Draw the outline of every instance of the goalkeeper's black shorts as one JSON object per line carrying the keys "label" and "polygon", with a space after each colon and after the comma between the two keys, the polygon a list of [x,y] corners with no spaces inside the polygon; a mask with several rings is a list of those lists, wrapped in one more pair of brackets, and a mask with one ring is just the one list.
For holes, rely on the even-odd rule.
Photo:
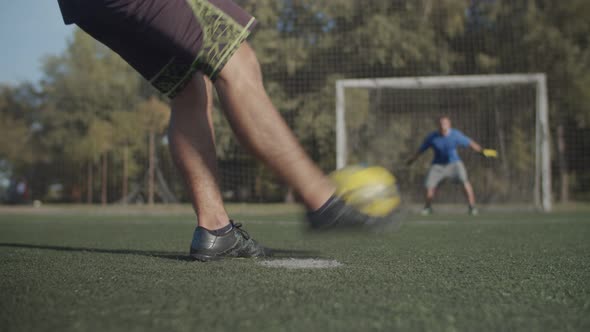
{"label": "goalkeeper's black shorts", "polygon": [[257,22],[252,16],[230,0],[94,0],[90,1],[78,0],[58,0],[66,24],[75,23],[82,29],[117,53],[162,93],[172,98],[183,88],[196,71],[201,71],[214,80],[227,62],[247,37]]}

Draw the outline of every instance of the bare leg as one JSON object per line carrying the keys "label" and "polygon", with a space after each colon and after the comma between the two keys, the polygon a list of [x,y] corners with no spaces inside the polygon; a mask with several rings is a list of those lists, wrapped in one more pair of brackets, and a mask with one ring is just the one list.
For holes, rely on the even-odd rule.
{"label": "bare leg", "polygon": [[181,172],[188,188],[194,208],[197,214],[198,222],[200,226],[210,230],[218,229],[225,226],[229,223],[229,218],[224,208],[217,180],[218,172],[211,114],[212,108],[211,82],[198,72],[180,94],[172,100],[172,110],[169,133],[170,148],[174,161]]}
{"label": "bare leg", "polygon": [[332,185],[323,173],[309,158],[281,116],[275,108],[267,95],[263,86],[260,68],[254,52],[247,43],[244,43],[224,67],[215,85],[227,118],[239,140],[276,173],[301,196],[308,209],[317,210],[327,201],[334,191]]}
{"label": "bare leg", "polygon": [[463,188],[470,207],[475,207],[475,197],[473,189],[471,184],[468,181],[463,183]]}
{"label": "bare leg", "polygon": [[428,188],[426,189],[425,202],[425,208],[431,208],[432,202],[435,196],[436,190],[436,188]]}

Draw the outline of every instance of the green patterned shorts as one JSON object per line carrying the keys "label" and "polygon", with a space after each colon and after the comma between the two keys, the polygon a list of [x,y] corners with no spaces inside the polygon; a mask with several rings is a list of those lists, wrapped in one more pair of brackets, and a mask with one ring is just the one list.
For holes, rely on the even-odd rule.
{"label": "green patterned shorts", "polygon": [[196,71],[201,71],[214,81],[223,67],[249,35],[256,23],[255,19],[231,0],[95,0],[85,9],[93,14],[79,13],[79,17],[73,21],[84,30],[116,52],[149,81],[160,92],[172,98],[181,91]]}

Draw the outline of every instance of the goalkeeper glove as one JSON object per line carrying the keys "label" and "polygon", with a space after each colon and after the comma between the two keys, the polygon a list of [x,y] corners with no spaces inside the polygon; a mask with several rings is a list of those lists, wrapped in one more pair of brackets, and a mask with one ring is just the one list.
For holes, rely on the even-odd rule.
{"label": "goalkeeper glove", "polygon": [[492,149],[483,149],[481,152],[481,154],[487,158],[497,158],[498,156],[498,154],[496,150]]}

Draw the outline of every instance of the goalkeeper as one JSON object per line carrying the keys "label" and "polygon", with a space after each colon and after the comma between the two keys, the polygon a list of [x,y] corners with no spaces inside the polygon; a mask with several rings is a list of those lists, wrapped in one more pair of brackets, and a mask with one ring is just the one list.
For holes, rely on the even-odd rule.
{"label": "goalkeeper", "polygon": [[482,148],[478,143],[466,136],[460,131],[451,127],[451,119],[447,116],[441,116],[438,122],[439,126],[439,130],[428,135],[419,149],[407,162],[408,165],[412,164],[423,152],[430,148],[434,150],[434,158],[425,180],[426,193],[425,198],[425,206],[422,212],[423,216],[432,214],[432,204],[438,184],[445,179],[452,179],[461,183],[469,205],[469,215],[475,215],[479,212],[475,206],[475,196],[472,186],[469,182],[466,169],[457,152],[457,147],[470,147],[477,152],[482,154],[487,157],[491,157],[495,156],[495,151]]}

